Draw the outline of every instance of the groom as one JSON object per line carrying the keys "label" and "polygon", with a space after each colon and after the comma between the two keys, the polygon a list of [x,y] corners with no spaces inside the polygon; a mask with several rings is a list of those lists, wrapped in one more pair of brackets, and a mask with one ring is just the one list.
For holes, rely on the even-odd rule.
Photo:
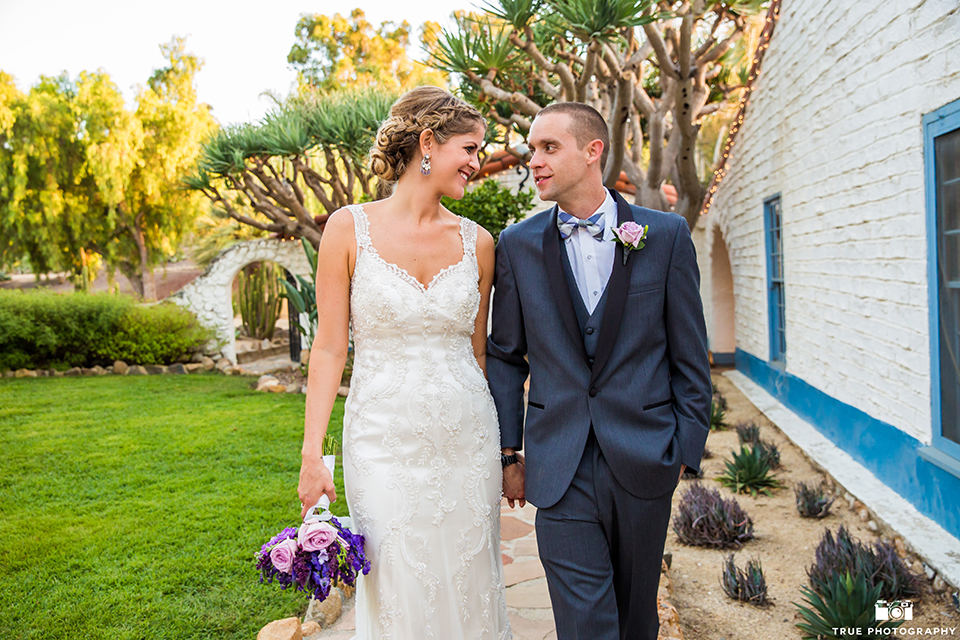
{"label": "groom", "polygon": [[[695,252],[687,222],[679,216],[630,205],[616,192],[603,187],[602,170],[609,145],[606,122],[593,107],[571,102],[551,105],[540,111],[531,128],[529,142],[533,155],[530,165],[540,197],[557,205],[501,232],[497,249],[492,328],[487,351],[488,374],[500,421],[505,494],[511,505],[528,500],[538,507],[536,526],[540,556],[546,571],[559,640],[656,640],[659,628],[656,597],[673,492],[684,467],[698,468],[708,432],[711,385]],[[626,251],[613,230],[629,220],[649,229],[642,248]],[[529,372],[530,383],[526,417],[524,413],[524,384]],[[516,454],[525,444],[525,455],[518,461]]]}

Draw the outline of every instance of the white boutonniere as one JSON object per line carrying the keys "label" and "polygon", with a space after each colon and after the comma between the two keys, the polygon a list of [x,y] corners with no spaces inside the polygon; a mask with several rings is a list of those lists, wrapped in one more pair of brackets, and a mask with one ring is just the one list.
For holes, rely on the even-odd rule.
{"label": "white boutonniere", "polygon": [[641,226],[633,221],[628,221],[613,230],[615,237],[613,241],[623,246],[623,263],[625,266],[630,251],[642,249],[645,245],[643,241],[647,238],[648,230],[648,225]]}

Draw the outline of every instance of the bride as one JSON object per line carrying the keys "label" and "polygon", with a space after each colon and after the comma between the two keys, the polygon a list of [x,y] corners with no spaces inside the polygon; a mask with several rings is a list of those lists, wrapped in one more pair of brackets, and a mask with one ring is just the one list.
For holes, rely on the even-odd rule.
{"label": "bride", "polygon": [[401,96],[379,129],[372,155],[372,170],[383,180],[396,184],[393,194],[384,200],[340,209],[328,220],[319,250],[317,283],[318,325],[310,356],[304,440],[298,493],[306,511],[323,494],[335,500],[334,484],[321,459],[321,447],[347,355],[348,325],[352,325],[356,352],[350,391],[345,403],[343,461],[347,499],[354,521],[365,538],[372,569],[357,586],[357,640],[498,640],[512,638],[505,607],[499,535],[501,470],[498,419],[485,379],[486,326],[495,259],[492,235],[471,221],[455,216],[440,204],[441,197],[462,198],[468,178],[479,169],[478,153],[486,125],[479,111],[440,88],[422,86]]}

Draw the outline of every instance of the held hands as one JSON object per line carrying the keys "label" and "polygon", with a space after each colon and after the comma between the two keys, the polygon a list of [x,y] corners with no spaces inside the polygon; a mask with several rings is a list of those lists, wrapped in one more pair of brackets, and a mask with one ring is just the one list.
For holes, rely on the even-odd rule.
{"label": "held hands", "polygon": [[526,504],[525,497],[525,465],[524,458],[522,454],[517,453],[518,462],[510,465],[503,469],[503,495],[507,498],[510,508],[514,508],[515,504],[522,508]]}
{"label": "held hands", "polygon": [[308,459],[304,459],[301,466],[298,488],[298,493],[301,504],[301,519],[305,516],[308,510],[319,502],[320,497],[325,494],[329,498],[331,503],[336,500],[336,492],[334,483],[330,473],[321,459],[311,463]]}

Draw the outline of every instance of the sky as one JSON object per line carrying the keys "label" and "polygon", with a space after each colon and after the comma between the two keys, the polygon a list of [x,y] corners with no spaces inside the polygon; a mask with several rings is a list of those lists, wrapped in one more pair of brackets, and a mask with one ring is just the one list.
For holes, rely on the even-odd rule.
{"label": "sky", "polygon": [[[223,124],[258,121],[273,104],[263,93],[268,91],[285,97],[296,79],[285,59],[295,39],[294,29],[302,13],[347,14],[354,8],[362,8],[371,24],[407,21],[416,27],[429,19],[447,25],[450,13],[457,9],[474,9],[480,2],[461,0],[444,1],[442,13],[421,0],[349,0],[337,3],[331,0],[233,0],[168,0],[164,2],[146,2],[134,0],[0,0],[0,69],[15,77],[19,89],[26,91],[43,75],[56,76],[65,70],[74,80],[80,71],[102,69],[109,74],[132,107],[137,85],[144,85],[154,69],[165,65],[158,45],[169,42],[173,36],[186,37],[186,50],[205,60],[196,80],[199,99],[213,106],[213,115]],[[413,57],[422,57],[417,46],[411,47]]]}

